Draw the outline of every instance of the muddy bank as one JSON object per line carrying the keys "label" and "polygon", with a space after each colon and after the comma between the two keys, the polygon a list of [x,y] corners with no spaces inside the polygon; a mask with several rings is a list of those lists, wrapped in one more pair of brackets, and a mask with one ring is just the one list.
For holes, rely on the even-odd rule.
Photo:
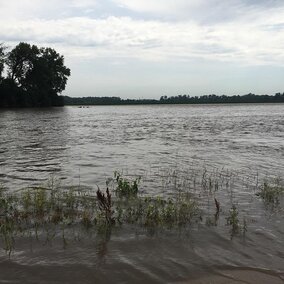
{"label": "muddy bank", "polygon": [[196,279],[189,279],[185,281],[177,282],[175,283],[183,284],[187,283],[196,284],[256,284],[254,283],[263,284],[284,284],[284,274],[278,274],[272,271],[267,271],[247,268],[239,269],[241,268],[234,269],[230,269],[228,268],[224,270],[218,270],[213,273],[215,274],[203,275],[204,276],[199,275]]}
{"label": "muddy bank", "polygon": [[[128,272],[124,266],[116,267],[118,277],[111,278],[107,270],[103,271],[98,268],[93,267],[93,268],[80,265],[72,265],[63,267],[55,265],[36,265],[30,266],[17,264],[10,261],[5,261],[0,263],[1,283],[27,283],[31,284],[36,283],[64,283],[129,283],[144,283],[145,278],[142,271],[141,271],[135,275]],[[209,271],[205,272],[205,271],[194,272],[186,279],[180,279],[176,281],[172,279],[167,282],[163,282],[156,279],[147,279],[147,283],[167,283],[184,284],[188,283],[195,284],[265,284],[284,284],[284,274],[280,274],[273,271],[252,269],[250,268],[232,268],[228,267],[225,269],[218,269],[211,272]],[[177,273],[177,279],[179,278]]]}

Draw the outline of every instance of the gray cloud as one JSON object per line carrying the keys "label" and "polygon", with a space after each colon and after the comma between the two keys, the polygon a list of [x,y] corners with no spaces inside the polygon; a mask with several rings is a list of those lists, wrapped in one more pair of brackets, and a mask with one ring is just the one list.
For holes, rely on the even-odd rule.
{"label": "gray cloud", "polygon": [[173,94],[190,90],[196,94],[211,92],[228,93],[233,90],[241,93],[250,91],[269,92],[280,91],[283,85],[284,47],[284,0],[170,0],[80,0],[12,0],[6,1],[0,0],[0,41],[13,48],[20,40],[43,46],[50,46],[65,55],[67,65],[73,70],[67,89],[67,94],[80,95],[124,95],[129,97],[133,94],[141,96],[146,93],[150,97],[156,94],[161,95],[167,91]]}
{"label": "gray cloud", "polygon": [[151,1],[153,0],[113,0],[114,3],[123,8],[133,12],[134,11],[146,15],[151,15],[153,19],[172,20],[176,21],[193,20],[199,23],[212,25],[213,23],[229,22],[247,15],[264,10],[276,9],[284,6],[283,0],[229,0],[225,1],[221,0],[159,0]]}
{"label": "gray cloud", "polygon": [[[100,9],[102,3],[89,0],[79,2],[74,0],[50,0],[43,3],[38,0],[22,0],[19,8],[13,11],[16,1],[12,0],[1,5],[0,16],[0,40],[12,44],[22,41],[34,42],[43,45],[51,45],[59,47],[63,52],[73,57],[90,58],[108,57],[115,58],[136,58],[140,60],[151,61],[190,60],[196,58],[200,59],[251,65],[268,64],[284,65],[284,34],[282,30],[284,26],[284,5],[277,1],[231,0],[227,1],[215,0],[195,0],[191,1],[183,0],[158,0],[154,2],[149,0],[112,0],[123,9],[130,9],[140,13],[172,14],[177,17],[184,13],[193,16],[186,18],[181,17],[179,21],[162,20],[137,19],[130,15],[128,17],[112,16],[93,18],[83,12],[89,9]],[[209,21],[222,14],[230,15],[230,10],[236,14],[225,23],[219,20],[214,20],[214,25],[204,24],[205,20]],[[108,0],[107,5],[110,12],[112,2]],[[78,15],[72,16],[76,10]],[[112,6],[115,11],[118,6]],[[57,9],[57,14],[51,13]],[[205,19],[202,23],[201,19]]]}
{"label": "gray cloud", "polygon": [[1,22],[0,39],[7,42],[26,41],[33,42],[45,45],[51,44],[60,46],[64,52],[72,56],[93,57],[123,57],[136,58],[148,61],[159,61],[172,60],[176,58],[190,59],[195,58],[201,58],[205,60],[214,60],[236,62],[240,64],[250,64],[254,65],[265,64],[284,64],[284,50],[283,46],[284,36],[280,29],[266,29],[262,27],[281,26],[282,14],[268,14],[264,21],[261,14],[257,17],[244,19],[226,24],[216,24],[212,26],[204,26],[191,21],[183,22],[168,22],[135,20],[128,17],[110,17],[103,19],[92,19],[84,17],[68,18],[57,20],[43,20],[39,19],[29,20],[17,20],[13,19]]}

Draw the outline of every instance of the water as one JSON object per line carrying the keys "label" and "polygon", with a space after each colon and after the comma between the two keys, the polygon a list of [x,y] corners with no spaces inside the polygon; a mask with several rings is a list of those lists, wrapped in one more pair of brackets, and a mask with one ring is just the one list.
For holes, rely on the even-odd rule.
{"label": "water", "polygon": [[0,111],[0,182],[10,186],[21,187],[45,180],[52,173],[75,184],[79,184],[79,178],[84,184],[92,186],[103,181],[112,176],[115,170],[129,170],[132,174],[151,169],[177,167],[181,169],[196,163],[247,171],[261,172],[263,174],[282,174],[284,167],[284,104],[276,105],[246,105],[146,106],[104,106],[84,108],[70,107],[49,109]]}
{"label": "water", "polygon": [[[115,229],[108,237],[83,237],[82,241],[71,241],[64,250],[60,238],[47,246],[44,241],[31,244],[29,240],[18,240],[18,246],[9,260],[3,251],[0,257],[1,280],[13,282],[28,279],[27,283],[50,282],[77,283],[81,281],[88,283],[98,282],[107,283],[127,282],[134,283],[160,283],[193,280],[205,275],[215,276],[227,269],[237,268],[247,271],[261,269],[261,273],[268,273],[279,280],[284,271],[284,233],[283,198],[277,206],[267,206],[255,194],[262,179],[274,176],[283,176],[284,164],[284,104],[269,105],[212,105],[132,106],[102,106],[85,108],[71,107],[48,109],[0,110],[0,183],[10,190],[16,190],[27,186],[43,184],[52,175],[61,180],[61,184],[86,186],[96,189],[96,185],[103,187],[116,169],[127,175],[142,175],[141,191],[145,194],[171,195],[176,188],[189,186],[193,190],[192,177],[214,172],[231,174],[230,185],[213,193],[195,192],[203,211],[203,221],[179,232],[169,231],[152,234],[136,228]],[[248,229],[245,235],[231,238],[230,229],[225,222],[232,204],[237,204],[241,223],[245,217]],[[220,201],[222,210],[218,222],[214,225],[214,196]]]}

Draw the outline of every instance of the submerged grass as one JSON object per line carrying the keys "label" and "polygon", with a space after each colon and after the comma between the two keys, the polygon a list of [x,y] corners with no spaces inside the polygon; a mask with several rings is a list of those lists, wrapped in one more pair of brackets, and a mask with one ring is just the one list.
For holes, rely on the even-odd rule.
{"label": "submerged grass", "polygon": [[[240,221],[239,211],[232,201],[228,216],[224,215],[221,200],[216,196],[222,188],[228,189],[237,177],[225,171],[210,172],[205,169],[199,176],[195,172],[181,183],[182,178],[174,171],[165,183],[174,188],[169,196],[150,196],[139,192],[140,177],[127,178],[120,173],[115,172],[113,180],[107,183],[106,190],[97,189],[96,191],[80,187],[63,187],[56,183],[53,179],[48,182],[47,186],[27,188],[18,192],[11,193],[0,187],[0,235],[4,249],[10,254],[15,246],[15,241],[18,237],[29,236],[39,239],[44,235],[47,242],[57,237],[62,238],[64,248],[67,244],[70,232],[77,236],[82,227],[86,233],[94,230],[99,234],[110,232],[112,228],[126,225],[137,226],[151,230],[156,229],[168,229],[186,227],[194,223],[203,223],[203,211],[198,201],[201,195],[205,195],[213,206],[204,223],[209,226],[216,226],[222,222],[230,228],[231,238],[242,233],[245,234],[247,230],[246,220]],[[283,190],[282,182],[278,181],[273,183],[264,182],[258,195],[268,202],[278,202]],[[232,191],[228,198],[232,198]]]}
{"label": "submerged grass", "polygon": [[282,184],[280,179],[279,178],[275,180],[274,183],[270,184],[266,181],[265,180],[263,184],[260,189],[260,191],[256,194],[259,196],[267,203],[271,203],[276,204],[274,203],[279,203],[280,198],[284,193],[284,187]]}
{"label": "submerged grass", "polygon": [[105,192],[99,189],[95,192],[90,190],[83,190],[79,187],[63,188],[53,186],[28,188],[23,190],[19,193],[11,193],[7,191],[1,190],[0,199],[0,233],[5,250],[10,253],[13,250],[16,237],[25,235],[34,236],[37,240],[41,234],[45,233],[48,240],[60,232],[65,247],[66,242],[66,229],[71,227],[82,226],[87,230],[92,227],[96,228],[100,231],[107,227],[120,226],[124,224],[133,224],[149,228],[183,226],[190,223],[194,217],[198,215],[199,211],[197,204],[189,194],[180,194],[174,199],[170,198],[166,199],[161,197],[146,197],[139,194],[138,189],[138,185],[140,178],[133,181],[127,179],[121,176],[121,174],[115,174],[114,184],[113,197],[108,187]]}
{"label": "submerged grass", "polygon": [[200,213],[196,201],[194,201],[190,195],[185,194],[176,199],[169,198],[165,199],[160,197],[146,197],[124,200],[117,200],[117,215],[116,220],[121,224],[125,223],[136,224],[153,227],[171,227],[185,225],[191,222]]}
{"label": "submerged grass", "polygon": [[121,173],[117,171],[115,171],[114,176],[116,182],[116,186],[115,190],[116,194],[120,197],[124,197],[137,196],[138,192],[138,186],[141,180],[141,177],[135,178],[134,180],[130,180],[124,177],[123,177]]}
{"label": "submerged grass", "polygon": [[227,223],[230,227],[231,238],[242,233],[245,235],[247,231],[247,223],[245,218],[243,218],[243,223],[241,224],[239,217],[239,212],[236,206],[237,205],[233,205],[229,212],[229,216],[226,219]]}

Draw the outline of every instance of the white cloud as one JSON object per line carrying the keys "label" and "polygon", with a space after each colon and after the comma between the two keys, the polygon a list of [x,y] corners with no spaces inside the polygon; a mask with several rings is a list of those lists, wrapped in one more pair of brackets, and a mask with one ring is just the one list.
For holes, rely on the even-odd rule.
{"label": "white cloud", "polygon": [[280,91],[283,86],[284,46],[284,0],[130,0],[11,0],[0,0],[0,42],[6,42],[11,48],[21,41],[29,42],[41,46],[51,46],[66,57],[66,66],[71,67],[73,75],[70,79],[68,90],[75,95],[82,94],[94,95],[94,89],[101,95],[119,95],[130,96],[134,94],[153,96],[165,91],[178,92],[194,91],[198,94],[209,92],[231,93],[235,91],[243,93],[251,91],[264,92]]}
{"label": "white cloud", "polygon": [[[26,41],[42,45],[50,45],[61,50],[65,55],[89,58],[101,57],[118,58],[122,57],[133,58],[149,61],[181,60],[185,61],[198,58],[204,60],[234,62],[249,65],[268,64],[284,66],[284,6],[274,5],[265,8],[258,3],[256,6],[253,0],[231,0],[222,5],[224,1],[216,0],[196,0],[192,1],[182,0],[111,0],[121,5],[139,11],[145,11],[171,13],[176,15],[183,12],[192,14],[194,10],[202,14],[202,7],[206,6],[207,10],[203,12],[203,17],[218,9],[225,8],[229,3],[235,7],[239,17],[226,22],[215,21],[214,25],[201,24],[192,17],[185,18],[179,21],[140,20],[129,17],[122,17],[112,16],[105,18],[90,19],[84,16],[77,11],[81,9],[90,9],[95,8],[98,2],[90,0],[78,1],[72,0],[51,0],[47,1],[37,0],[20,0],[15,6],[15,0],[6,1],[0,0],[0,41],[16,44],[20,41]],[[68,13],[73,9],[78,12],[77,16]],[[245,3],[248,10],[244,11]]]}
{"label": "white cloud", "polygon": [[149,0],[113,0],[113,2],[122,7],[139,12],[161,13],[172,13],[185,8],[189,8],[193,7],[197,5],[199,1],[193,0],[195,1],[177,0],[157,0],[153,1]]}
{"label": "white cloud", "polygon": [[80,7],[78,8],[82,7],[93,8],[97,6],[97,1],[93,0],[72,0],[68,1],[70,2],[72,7]]}
{"label": "white cloud", "polygon": [[193,21],[171,23],[167,22],[136,20],[126,17],[110,17],[103,19],[93,19],[78,17],[55,20],[46,20],[34,19],[19,21],[15,19],[1,22],[0,39],[7,42],[29,41],[44,45],[60,46],[62,50],[71,56],[94,57],[121,57],[138,58],[144,60],[186,60],[194,58],[209,60],[237,62],[254,65],[259,64],[284,64],[284,34],[281,28],[283,14],[283,9],[277,14],[266,15],[264,20],[261,13],[259,17],[248,18],[238,22],[232,22],[225,25],[219,24],[212,26],[199,25]]}
{"label": "white cloud", "polygon": [[93,9],[97,6],[97,2],[94,0],[49,0],[45,1],[41,0],[10,0],[8,1],[4,0],[0,0],[0,13],[1,19],[33,19],[37,18],[40,19],[45,18],[49,19],[66,17],[75,13],[79,13],[88,9]]}

